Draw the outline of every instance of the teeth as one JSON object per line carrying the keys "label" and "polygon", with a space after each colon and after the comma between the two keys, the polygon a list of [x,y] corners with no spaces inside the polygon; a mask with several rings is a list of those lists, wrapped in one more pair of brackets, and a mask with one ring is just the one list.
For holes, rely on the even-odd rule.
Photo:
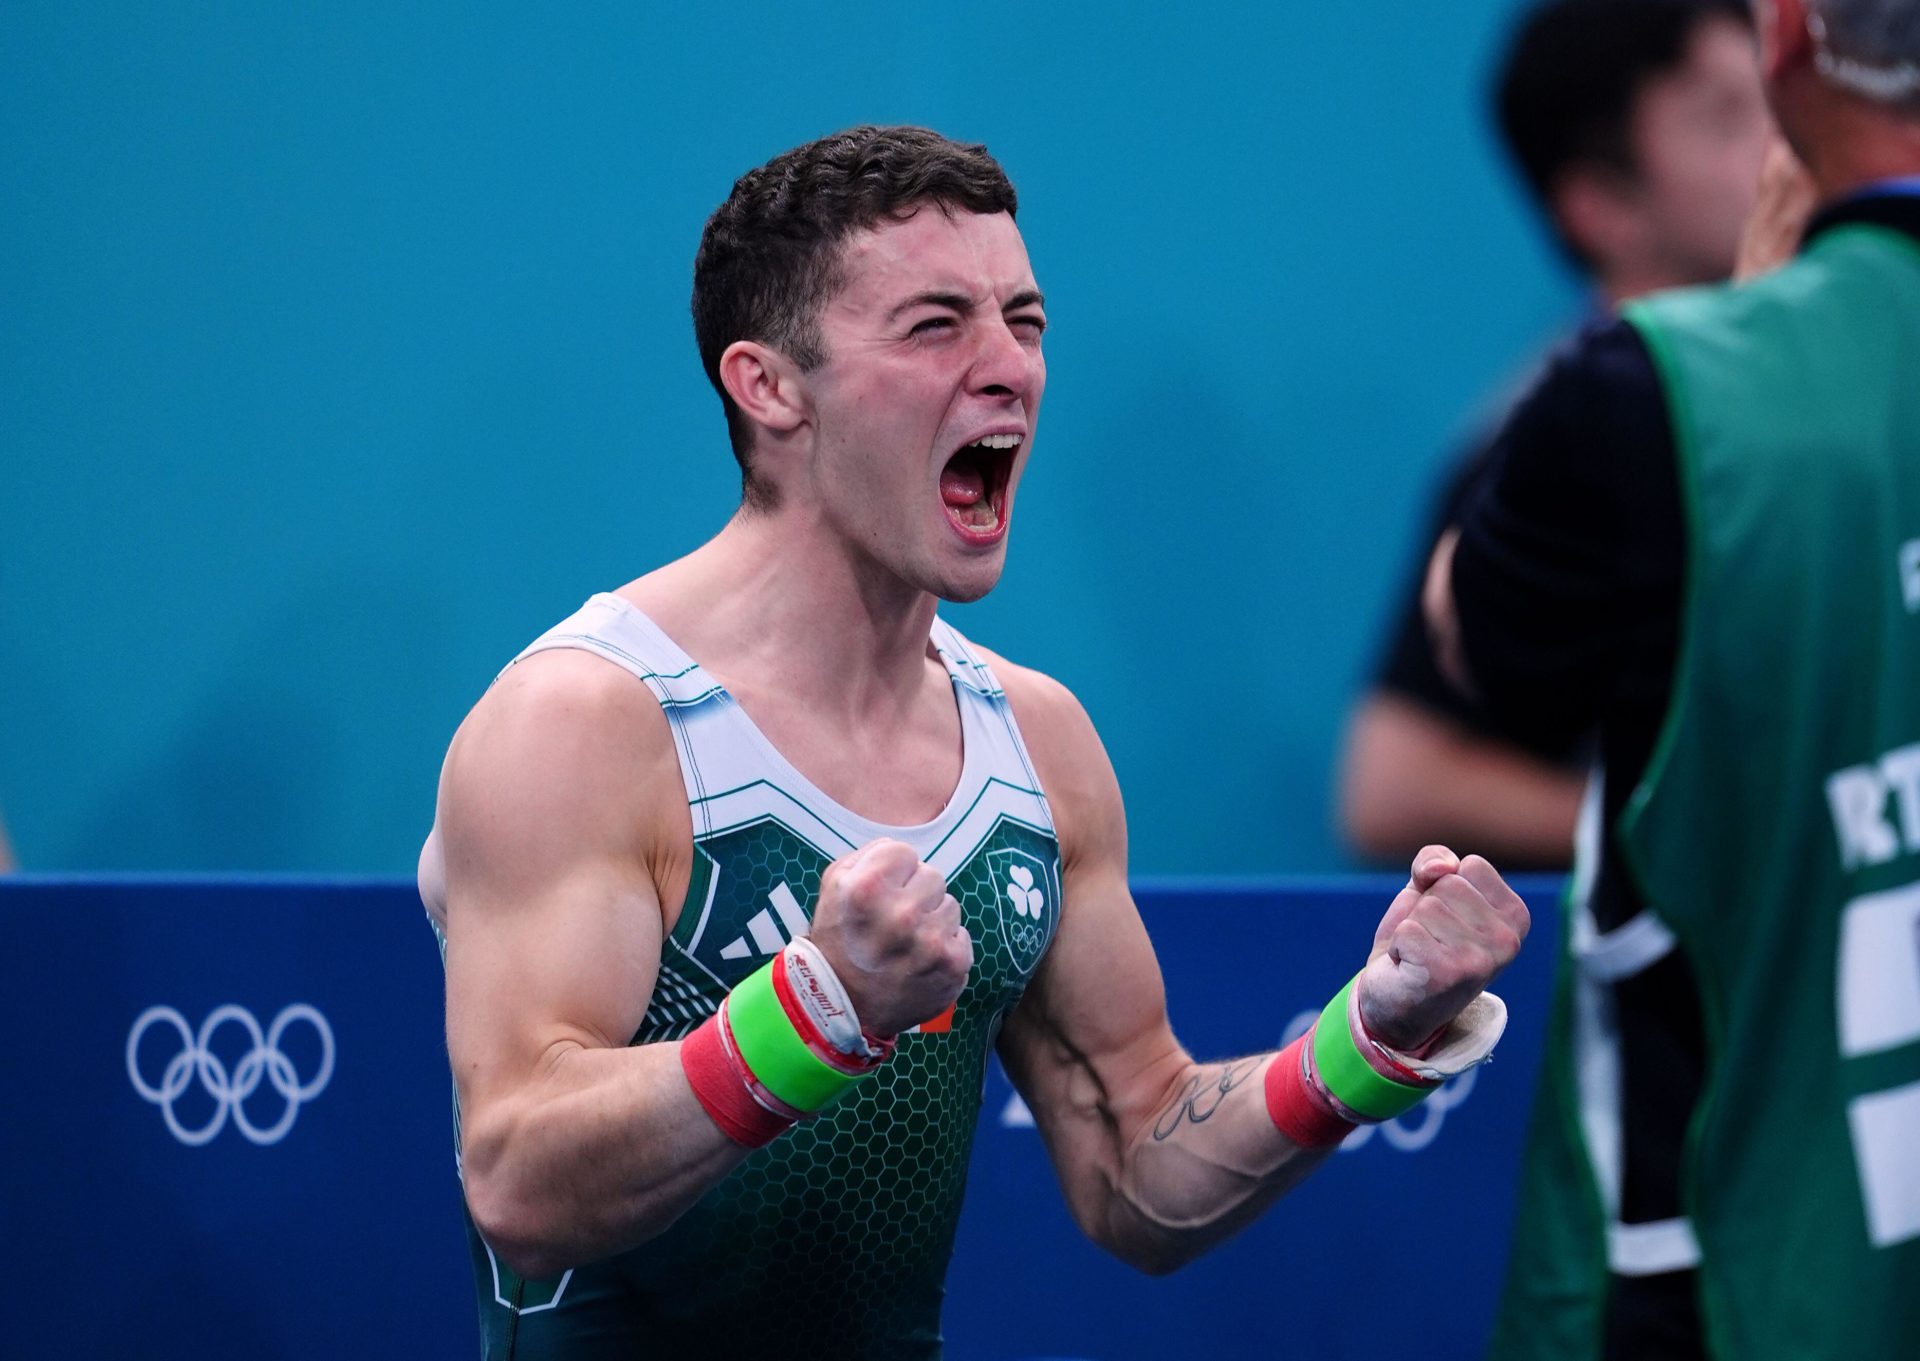
{"label": "teeth", "polygon": [[1017,447],[1021,441],[1020,435],[1010,433],[986,436],[974,442],[968,447],[979,447],[999,451],[1011,450]]}

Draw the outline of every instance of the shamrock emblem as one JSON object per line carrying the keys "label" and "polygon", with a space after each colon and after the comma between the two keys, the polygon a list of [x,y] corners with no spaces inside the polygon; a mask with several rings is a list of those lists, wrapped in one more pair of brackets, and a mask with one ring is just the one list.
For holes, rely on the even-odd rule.
{"label": "shamrock emblem", "polygon": [[1017,916],[1039,919],[1043,916],[1045,901],[1043,893],[1034,884],[1034,874],[1025,865],[1015,864],[1009,867],[1009,877],[1005,892]]}

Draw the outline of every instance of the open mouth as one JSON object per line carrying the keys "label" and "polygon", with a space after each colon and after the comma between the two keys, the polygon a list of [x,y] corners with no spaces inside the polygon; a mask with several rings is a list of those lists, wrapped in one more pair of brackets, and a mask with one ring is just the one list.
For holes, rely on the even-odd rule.
{"label": "open mouth", "polygon": [[940,494],[949,520],[964,539],[974,543],[990,543],[999,539],[1006,529],[1006,500],[1012,465],[1022,441],[1022,436],[1010,433],[985,436],[957,450],[943,469],[940,480]]}

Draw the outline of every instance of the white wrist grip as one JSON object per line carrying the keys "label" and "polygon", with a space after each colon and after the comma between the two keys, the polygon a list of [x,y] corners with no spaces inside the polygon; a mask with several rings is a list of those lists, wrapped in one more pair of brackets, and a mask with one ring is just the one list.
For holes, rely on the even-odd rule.
{"label": "white wrist grip", "polygon": [[1436,1081],[1450,1078],[1491,1059],[1496,1045],[1504,1033],[1508,1015],[1506,1005],[1496,994],[1484,992],[1471,1001],[1445,1029],[1434,1047],[1420,1059],[1381,1045],[1391,1057],[1423,1078]]}

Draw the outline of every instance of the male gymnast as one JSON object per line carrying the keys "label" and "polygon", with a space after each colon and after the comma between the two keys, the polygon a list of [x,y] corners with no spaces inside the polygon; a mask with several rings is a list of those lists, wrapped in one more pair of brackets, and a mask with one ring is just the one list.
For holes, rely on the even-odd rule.
{"label": "male gymnast", "polygon": [[1174,1039],[1155,956],[1128,890],[1125,822],[1116,778],[1088,716],[1064,686],[973,645],[937,616],[937,602],[977,600],[997,582],[1045,383],[1045,308],[1016,225],[1014,187],[986,151],[920,129],[861,127],[799,147],[744,175],[707,225],[694,267],[694,329],[744,476],[742,504],[710,543],[587,604],[522,652],[462,723],[448,754],[420,883],[443,943],[465,1202],[488,1356],[760,1355],[790,1332],[821,1356],[937,1357],[943,1287],[990,1047],[1032,1109],[1077,1221],[1094,1241],[1147,1272],[1166,1272],[1231,1235],[1302,1178],[1360,1121],[1386,1119],[1491,1051],[1505,1012],[1483,989],[1521,947],[1528,910],[1485,860],[1429,846],[1312,1034],[1277,1054],[1201,1064]]}

